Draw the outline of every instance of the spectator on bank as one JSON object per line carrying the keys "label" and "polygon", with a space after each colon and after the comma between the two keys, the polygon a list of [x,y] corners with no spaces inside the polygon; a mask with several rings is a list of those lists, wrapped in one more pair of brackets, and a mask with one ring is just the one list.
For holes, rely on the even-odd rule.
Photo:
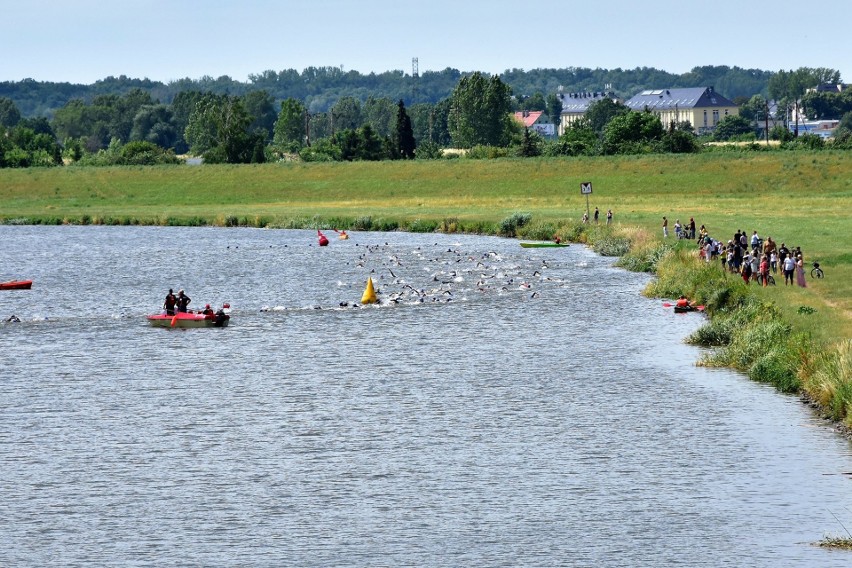
{"label": "spectator on bank", "polygon": [[782,265],[785,279],[785,285],[793,285],[793,275],[796,268],[796,262],[792,255],[787,255],[784,260]]}

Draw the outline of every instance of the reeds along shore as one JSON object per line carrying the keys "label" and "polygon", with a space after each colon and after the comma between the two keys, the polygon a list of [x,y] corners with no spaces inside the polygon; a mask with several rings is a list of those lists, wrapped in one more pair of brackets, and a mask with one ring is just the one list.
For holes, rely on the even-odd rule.
{"label": "reeds along shore", "polygon": [[772,384],[783,393],[798,393],[815,404],[821,413],[842,425],[847,434],[852,434],[852,340],[845,338],[820,338],[814,331],[826,317],[816,317],[818,310],[806,305],[796,307],[797,321],[791,321],[779,304],[794,300],[793,289],[769,288],[747,285],[737,274],[729,274],[718,262],[708,263],[698,259],[697,251],[663,244],[630,251],[619,263],[627,267],[638,258],[653,266],[657,277],[645,290],[645,294],[654,297],[675,298],[682,294],[705,306],[709,321],[688,338],[689,343],[714,348],[699,361],[700,365],[734,368],[745,373],[753,380]]}

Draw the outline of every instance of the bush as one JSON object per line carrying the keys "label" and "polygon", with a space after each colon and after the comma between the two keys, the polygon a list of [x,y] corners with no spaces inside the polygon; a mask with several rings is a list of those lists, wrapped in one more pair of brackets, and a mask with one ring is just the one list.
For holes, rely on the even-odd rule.
{"label": "bush", "polygon": [[513,213],[510,217],[504,218],[500,225],[500,235],[508,237],[516,237],[518,229],[529,223],[532,217],[531,213]]}
{"label": "bush", "polygon": [[473,159],[493,159],[507,157],[510,149],[501,147],[477,145],[473,147],[466,153],[466,157]]}
{"label": "bush", "polygon": [[436,232],[438,225],[437,221],[416,219],[407,226],[406,230],[413,233],[429,233]]}

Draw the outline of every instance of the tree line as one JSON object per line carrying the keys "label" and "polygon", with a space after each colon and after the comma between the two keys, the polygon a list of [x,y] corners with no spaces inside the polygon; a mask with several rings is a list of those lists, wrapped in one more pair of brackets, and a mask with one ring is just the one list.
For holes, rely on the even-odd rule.
{"label": "tree line", "polygon": [[[25,118],[12,99],[0,96],[0,167],[46,166],[72,162],[87,165],[177,163],[176,154],[202,155],[206,163],[254,163],[299,157],[303,161],[432,158],[442,156],[442,148],[452,147],[473,150],[472,155],[583,155],[648,152],[692,152],[701,147],[689,124],[674,125],[665,132],[658,118],[649,113],[629,113],[624,105],[605,99],[591,106],[585,119],[569,127],[558,140],[545,140],[533,132],[526,131],[511,116],[512,110],[543,110],[551,122],[558,123],[562,104],[556,93],[517,96],[502,78],[475,73],[460,77],[447,98],[434,103],[417,103],[407,107],[403,98],[341,96],[325,111],[313,109],[306,101],[291,96],[280,102],[266,90],[252,90],[240,95],[221,94],[211,91],[187,90],[177,93],[169,103],[161,102],[139,86],[123,94],[99,94],[89,102],[75,98],[54,112],[53,117]],[[852,92],[804,92],[812,85],[840,80],[839,73],[832,69],[804,69],[774,74],[767,88],[781,108],[801,109],[815,115],[847,115],[852,109]],[[741,115],[726,117],[715,130],[716,139],[754,139],[761,114],[768,111],[769,99],[756,95],[741,102]],[[791,136],[786,128],[780,128],[771,135],[784,141]],[[840,130],[840,141],[846,142],[849,121],[845,118]]]}
{"label": "tree line", "polygon": [[[76,98],[90,104],[101,95],[124,95],[137,88],[155,99],[169,105],[180,92],[193,91],[242,96],[253,91],[264,91],[277,101],[293,98],[302,101],[311,112],[327,112],[342,96],[350,96],[364,102],[370,97],[404,101],[408,107],[418,103],[437,103],[448,98],[462,76],[473,74],[449,68],[439,71],[425,71],[414,76],[399,70],[365,74],[336,67],[308,67],[300,72],[294,69],[278,71],[269,70],[249,76],[244,83],[226,75],[215,78],[207,76],[196,79],[185,78],[166,83],[144,79],[111,76],[90,85],[29,80],[0,82],[0,97],[12,99],[24,117],[52,116],[55,111]],[[537,93],[580,92],[611,91],[623,99],[643,90],[654,88],[679,88],[711,86],[731,99],[748,98],[756,94],[769,96],[769,82],[776,73],[763,70],[724,66],[701,66],[683,74],[675,74],[649,67],[630,69],[596,69],[573,67],[561,68],[511,69],[499,74],[500,79],[511,88],[516,97],[531,97]]]}

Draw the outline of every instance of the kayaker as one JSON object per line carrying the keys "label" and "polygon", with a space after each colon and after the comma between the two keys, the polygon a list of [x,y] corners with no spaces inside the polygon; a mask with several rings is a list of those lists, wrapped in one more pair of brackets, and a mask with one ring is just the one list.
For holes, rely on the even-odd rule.
{"label": "kayaker", "polygon": [[693,307],[690,301],[683,295],[681,295],[677,301],[676,303],[676,307],[679,308],[684,309],[688,309]]}
{"label": "kayaker", "polygon": [[164,308],[166,312],[166,315],[175,315],[176,298],[173,292],[173,289],[170,288],[164,302]]}
{"label": "kayaker", "polygon": [[177,302],[177,311],[179,312],[186,313],[188,310],[188,306],[192,300],[185,293],[183,289],[178,291]]}

